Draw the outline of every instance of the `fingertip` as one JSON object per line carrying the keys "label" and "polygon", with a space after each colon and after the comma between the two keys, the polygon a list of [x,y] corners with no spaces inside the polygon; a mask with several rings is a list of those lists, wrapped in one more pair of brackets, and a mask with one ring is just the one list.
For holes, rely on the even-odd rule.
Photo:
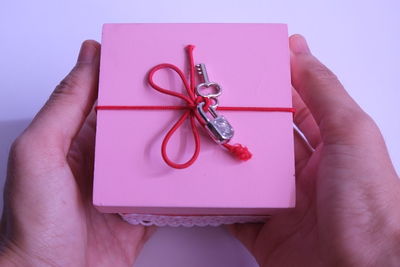
{"label": "fingertip", "polygon": [[292,53],[296,55],[305,54],[311,54],[311,52],[308,45],[306,40],[302,35],[298,34],[293,34],[295,35],[290,36],[289,41],[290,49]]}
{"label": "fingertip", "polygon": [[96,58],[99,54],[100,49],[100,45],[97,41],[93,40],[85,40],[81,45],[81,46],[79,54],[77,61],[79,63],[92,63]]}

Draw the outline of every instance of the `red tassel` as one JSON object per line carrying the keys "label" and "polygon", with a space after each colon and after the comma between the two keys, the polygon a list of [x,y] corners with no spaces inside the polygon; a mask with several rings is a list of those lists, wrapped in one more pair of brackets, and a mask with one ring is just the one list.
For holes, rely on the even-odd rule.
{"label": "red tassel", "polygon": [[240,144],[231,145],[229,144],[224,144],[223,146],[229,150],[237,159],[244,161],[251,159],[252,155],[248,148]]}

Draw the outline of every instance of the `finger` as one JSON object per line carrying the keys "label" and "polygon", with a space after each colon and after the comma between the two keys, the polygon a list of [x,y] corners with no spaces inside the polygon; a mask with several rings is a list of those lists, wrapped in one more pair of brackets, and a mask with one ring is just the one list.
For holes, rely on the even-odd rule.
{"label": "finger", "polygon": [[310,157],[317,147],[321,140],[320,136],[319,129],[309,109],[304,103],[298,93],[292,87],[292,101],[296,111],[294,115],[294,142],[295,148],[296,176],[297,178],[304,167],[307,163]]}
{"label": "finger", "polygon": [[293,105],[296,111],[294,115],[294,123],[302,133],[311,146],[312,148],[316,148],[321,141],[321,138],[318,126],[308,107],[305,104],[296,90],[292,89],[292,99]]}
{"label": "finger", "polygon": [[[91,161],[94,157],[95,136],[96,130],[96,117],[95,104],[89,113],[79,132],[75,137],[73,142],[71,145],[70,153],[75,154],[79,151],[78,155],[84,157],[84,159],[80,159],[80,161]],[[83,169],[87,169],[87,167],[91,164],[83,164]]]}
{"label": "finger", "polygon": [[298,34],[290,37],[291,61],[292,84],[310,111],[320,129],[321,137],[325,142],[336,142],[340,140],[351,136],[352,125],[356,121],[363,120],[368,117],[348,94],[335,75],[312,55],[304,38]]}
{"label": "finger", "polygon": [[91,109],[97,96],[100,45],[95,41],[84,41],[81,47],[76,65],[66,77],[56,88],[44,106],[36,116],[26,131],[34,135],[36,139],[47,140],[46,142],[52,145],[61,145],[67,152],[73,138],[77,134]]}
{"label": "finger", "polygon": [[96,113],[93,107],[90,112],[80,130],[78,134],[74,139],[71,145],[69,152],[67,156],[67,160],[69,164],[81,191],[86,198],[90,198],[92,193],[93,183],[94,153],[95,140],[96,124]]}
{"label": "finger", "polygon": [[304,168],[313,152],[313,148],[309,147],[311,145],[308,145],[307,141],[305,141],[304,137],[299,134],[295,129],[293,129],[294,133],[294,143],[295,161],[296,179],[302,170]]}

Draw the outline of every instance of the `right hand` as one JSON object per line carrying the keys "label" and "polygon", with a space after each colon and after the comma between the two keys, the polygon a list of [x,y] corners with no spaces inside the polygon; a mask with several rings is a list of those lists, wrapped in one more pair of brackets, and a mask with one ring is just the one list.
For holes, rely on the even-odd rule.
{"label": "right hand", "polygon": [[304,38],[298,35],[290,37],[292,82],[294,88],[295,122],[316,150],[311,153],[300,139],[296,137],[296,165],[297,199],[296,208],[273,216],[269,221],[262,225],[247,224],[230,226],[230,230],[252,251],[261,266],[399,266],[400,260],[400,182],[389,157],[384,141],[376,124],[355,102],[347,93],[334,74],[316,59],[311,53]]}

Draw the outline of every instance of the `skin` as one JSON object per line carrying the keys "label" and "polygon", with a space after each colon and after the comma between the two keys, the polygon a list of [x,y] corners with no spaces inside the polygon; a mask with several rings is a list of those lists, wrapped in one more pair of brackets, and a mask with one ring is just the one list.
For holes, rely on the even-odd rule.
{"label": "skin", "polygon": [[[351,99],[335,76],[311,54],[303,37],[296,35],[290,37],[293,102],[296,108],[295,121],[315,149],[311,151],[297,135],[295,140],[297,193],[297,207],[274,216],[265,224],[240,224],[229,226],[230,231],[241,240],[262,266],[392,266],[400,262],[400,210],[396,207],[400,200],[400,183],[391,162],[382,137],[377,127],[370,117]],[[155,229],[129,225],[115,215],[98,213],[92,206],[91,197],[95,119],[93,108],[96,99],[100,45],[93,41],[85,41],[82,46],[77,64],[72,71],[60,84],[26,130],[13,143],[10,153],[1,231],[2,242],[0,260],[1,266],[131,266],[143,245]]]}
{"label": "skin", "polygon": [[347,93],[334,74],[318,61],[311,53],[304,38],[298,35],[290,37],[293,102],[297,110],[294,120],[315,149],[312,153],[297,135],[295,144],[297,195],[296,209],[273,216],[265,225],[234,225],[229,228],[254,255],[261,266],[398,266],[400,259],[400,211],[398,207],[400,200],[400,182],[389,157],[384,141],[376,124],[354,101]]}
{"label": "skin", "polygon": [[100,213],[92,206],[91,197],[95,127],[95,113],[92,108],[97,97],[100,45],[94,41],[85,41],[82,46],[77,63],[71,72],[56,88],[46,103],[29,126],[13,144],[10,153],[7,179],[5,188],[4,207],[1,232],[3,244],[0,260],[2,266],[131,266],[139,251],[153,229],[130,225],[120,219],[118,215]]}

